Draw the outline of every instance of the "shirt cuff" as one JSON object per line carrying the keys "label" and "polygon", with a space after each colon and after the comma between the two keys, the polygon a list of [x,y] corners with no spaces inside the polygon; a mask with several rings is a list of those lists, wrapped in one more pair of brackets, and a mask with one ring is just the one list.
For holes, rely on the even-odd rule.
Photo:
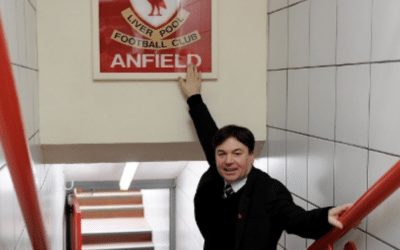
{"label": "shirt cuff", "polygon": [[192,108],[198,105],[198,104],[202,104],[203,102],[202,98],[200,94],[196,94],[191,96],[187,99],[187,103],[189,106],[189,108]]}

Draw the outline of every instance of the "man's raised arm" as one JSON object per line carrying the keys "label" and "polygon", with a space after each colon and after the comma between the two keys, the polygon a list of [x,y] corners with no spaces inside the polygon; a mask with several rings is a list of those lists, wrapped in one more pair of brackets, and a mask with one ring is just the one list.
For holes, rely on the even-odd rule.
{"label": "man's raised arm", "polygon": [[207,159],[208,163],[211,165],[215,164],[215,158],[214,149],[212,145],[212,138],[218,129],[211,115],[203,101],[201,95],[201,72],[198,72],[197,68],[190,64],[187,68],[186,80],[180,77],[178,80],[178,83],[183,93],[187,99],[188,104],[190,109],[189,112],[193,121],[199,139],[202,147]]}

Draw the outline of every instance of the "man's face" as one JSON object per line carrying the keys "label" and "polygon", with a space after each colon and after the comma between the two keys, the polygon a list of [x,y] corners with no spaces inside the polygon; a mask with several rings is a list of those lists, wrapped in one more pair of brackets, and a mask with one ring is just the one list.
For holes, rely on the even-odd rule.
{"label": "man's face", "polygon": [[230,184],[247,176],[251,169],[252,165],[254,162],[254,152],[250,153],[248,147],[233,137],[230,137],[217,147],[215,151],[216,159],[217,169],[219,173],[225,180],[229,184]]}

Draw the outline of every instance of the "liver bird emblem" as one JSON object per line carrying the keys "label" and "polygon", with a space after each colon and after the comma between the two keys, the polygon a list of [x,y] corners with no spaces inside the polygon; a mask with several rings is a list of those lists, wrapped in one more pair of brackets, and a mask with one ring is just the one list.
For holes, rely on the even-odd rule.
{"label": "liver bird emblem", "polygon": [[151,5],[152,9],[151,14],[150,12],[149,16],[154,16],[155,14],[156,9],[157,11],[157,16],[162,16],[160,9],[162,8],[166,9],[167,7],[164,1],[165,0],[147,0]]}

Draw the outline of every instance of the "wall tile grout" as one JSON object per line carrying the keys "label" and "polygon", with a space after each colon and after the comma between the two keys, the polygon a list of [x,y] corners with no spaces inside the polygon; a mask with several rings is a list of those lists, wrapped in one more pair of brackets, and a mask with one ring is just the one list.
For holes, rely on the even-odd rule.
{"label": "wall tile grout", "polygon": [[4,165],[0,166],[0,171],[1,171],[7,167],[7,166],[6,162]]}
{"label": "wall tile grout", "polygon": [[35,7],[32,3],[31,0],[28,0],[29,3],[36,13],[36,8]]}
{"label": "wall tile grout", "polygon": [[28,140],[30,140],[34,138],[39,132],[39,130],[36,130],[36,132],[34,132],[32,136],[30,136]]}
{"label": "wall tile grout", "polygon": [[363,230],[362,228],[358,228],[358,230],[373,238],[378,241],[389,246],[390,247],[394,249],[392,250],[400,250],[400,249],[387,242],[386,242],[372,234],[367,231]]}
{"label": "wall tile grout", "polygon": [[339,67],[355,66],[364,65],[368,65],[381,64],[396,63],[400,63],[400,59],[396,59],[398,60],[391,60],[373,61],[367,62],[347,63],[339,64],[321,65],[311,66],[284,68],[272,69],[268,69],[267,72],[271,72],[289,70],[296,70],[309,69],[320,68]]}
{"label": "wall tile grout", "polygon": [[[387,245],[391,247],[395,250],[400,250],[400,249],[399,249],[387,242],[386,242],[370,233],[360,228],[357,228],[357,230],[359,230],[368,235],[381,242],[382,243]],[[313,206],[317,208],[321,208],[321,207],[311,202],[305,198],[302,197],[292,192],[291,191],[292,196],[296,197],[301,200],[305,202],[307,202],[307,204],[311,204]]]}
{"label": "wall tile grout", "polygon": [[278,9],[267,13],[267,15],[269,15],[273,14],[277,12],[279,12],[283,10],[287,9],[299,4],[304,2],[309,0],[301,0],[301,1],[294,3],[284,7]]}
{"label": "wall tile grout", "polygon": [[281,128],[269,125],[267,125],[267,128],[270,128],[283,131],[310,137],[311,138],[318,139],[334,143],[350,146],[361,149],[367,150],[373,152],[384,154],[390,156],[396,157],[400,157],[400,155],[395,154],[367,147],[349,143],[343,142],[344,141],[334,140],[330,139],[305,133],[291,130]]}
{"label": "wall tile grout", "polygon": [[[333,204],[336,204],[335,188],[335,184],[336,178],[335,179],[336,173],[336,155],[337,151],[336,149],[337,145],[338,144],[334,143],[333,152],[333,170],[332,168],[333,173],[332,182],[333,180],[332,194],[333,200]],[[335,35],[335,65],[337,65],[338,44],[338,0],[336,0],[336,9],[335,11],[336,15],[335,22],[336,26]],[[336,132],[337,112],[337,77],[338,67],[335,67],[335,94],[334,92],[335,98],[335,104],[334,125],[334,139],[336,142]]]}
{"label": "wall tile grout", "polygon": [[13,66],[16,66],[21,68],[28,69],[34,71],[39,72],[39,70],[34,68],[33,68],[23,65],[15,63],[12,63]]}

